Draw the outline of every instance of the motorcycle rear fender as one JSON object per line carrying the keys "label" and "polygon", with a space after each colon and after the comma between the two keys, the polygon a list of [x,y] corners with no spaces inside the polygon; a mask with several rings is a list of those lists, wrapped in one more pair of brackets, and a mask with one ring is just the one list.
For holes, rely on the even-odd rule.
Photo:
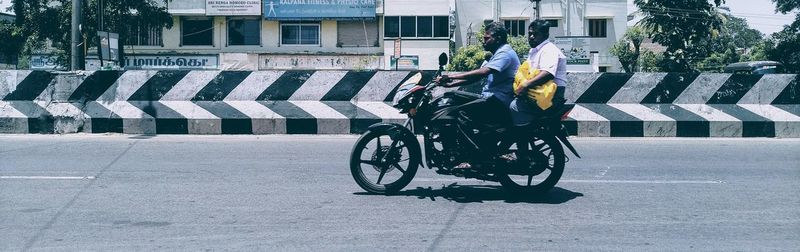
{"label": "motorcycle rear fender", "polygon": [[378,132],[385,132],[389,135],[392,140],[403,139],[408,139],[407,144],[409,145],[409,149],[414,152],[416,152],[411,155],[418,155],[419,159],[417,160],[421,160],[421,148],[419,143],[415,135],[407,128],[402,125],[394,123],[379,123],[369,126],[368,129],[369,131]]}

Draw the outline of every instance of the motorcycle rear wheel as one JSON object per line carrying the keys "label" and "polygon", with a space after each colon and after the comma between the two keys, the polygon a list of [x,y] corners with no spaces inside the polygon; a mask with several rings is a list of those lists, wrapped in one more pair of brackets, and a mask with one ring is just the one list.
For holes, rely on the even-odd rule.
{"label": "motorcycle rear wheel", "polygon": [[496,172],[495,176],[504,188],[514,193],[527,194],[541,194],[550,191],[559,181],[563,173],[565,165],[565,154],[560,142],[553,136],[533,136],[528,145],[521,148],[528,148],[531,159],[531,165],[519,168],[505,167],[499,167]]}
{"label": "motorcycle rear wheel", "polygon": [[350,162],[351,174],[358,185],[367,192],[377,194],[390,194],[395,193],[401,190],[411,182],[417,171],[420,161],[420,150],[411,147],[418,145],[410,143],[418,139],[406,136],[395,136],[393,140],[387,131],[368,131],[360,137],[353,149]]}

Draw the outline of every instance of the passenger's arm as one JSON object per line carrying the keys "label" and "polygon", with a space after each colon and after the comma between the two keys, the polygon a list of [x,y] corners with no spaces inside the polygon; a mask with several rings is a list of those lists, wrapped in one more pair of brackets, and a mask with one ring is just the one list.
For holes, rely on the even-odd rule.
{"label": "passenger's arm", "polygon": [[522,83],[515,91],[518,94],[522,94],[525,89],[538,86],[555,79],[555,75],[558,68],[559,56],[559,52],[554,50],[548,50],[546,51],[541,51],[542,55],[540,55],[538,68],[536,68],[540,70],[538,75],[533,78]]}

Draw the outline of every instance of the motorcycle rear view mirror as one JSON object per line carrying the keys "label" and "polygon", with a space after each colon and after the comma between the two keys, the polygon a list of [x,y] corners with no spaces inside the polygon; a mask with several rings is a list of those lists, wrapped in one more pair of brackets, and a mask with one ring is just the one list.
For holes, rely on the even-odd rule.
{"label": "motorcycle rear view mirror", "polygon": [[446,53],[441,53],[439,56],[439,66],[442,66],[447,65],[448,61],[448,57]]}

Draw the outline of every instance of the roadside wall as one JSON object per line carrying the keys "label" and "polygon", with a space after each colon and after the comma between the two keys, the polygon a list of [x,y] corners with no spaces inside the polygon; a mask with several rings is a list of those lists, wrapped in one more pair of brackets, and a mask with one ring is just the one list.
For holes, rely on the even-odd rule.
{"label": "roadside wall", "polygon": [[[401,122],[406,118],[389,105],[397,86],[417,72],[405,71],[107,71],[68,73],[8,70],[0,72],[0,133],[35,133],[114,132],[136,134],[336,134],[361,133],[371,124],[382,121]],[[796,75],[750,75],[671,73],[574,73],[568,75],[567,99],[578,104],[566,123],[572,134],[583,136],[789,137],[800,137],[800,78]],[[461,89],[477,93],[481,84],[475,84]],[[435,72],[425,71],[423,81],[429,81]]]}

